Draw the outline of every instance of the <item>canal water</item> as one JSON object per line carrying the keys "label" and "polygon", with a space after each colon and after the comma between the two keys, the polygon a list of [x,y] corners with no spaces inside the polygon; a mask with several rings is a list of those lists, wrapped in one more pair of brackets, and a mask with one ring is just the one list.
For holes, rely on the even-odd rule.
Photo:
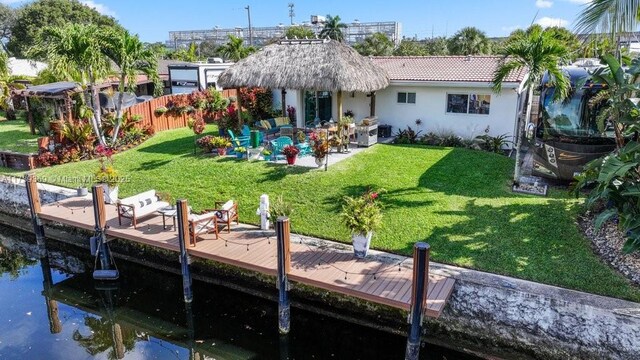
{"label": "canal water", "polygon": [[[292,308],[291,334],[283,338],[277,332],[277,303],[209,283],[194,281],[194,301],[189,307],[183,303],[181,276],[119,260],[120,280],[115,284],[98,284],[91,277],[92,258],[56,245],[44,254],[37,252],[37,245],[22,240],[23,235],[6,235],[6,228],[0,227],[0,329],[0,359],[283,359],[403,359],[407,338],[298,309]],[[477,359],[472,356],[427,344],[421,349],[421,359]]]}

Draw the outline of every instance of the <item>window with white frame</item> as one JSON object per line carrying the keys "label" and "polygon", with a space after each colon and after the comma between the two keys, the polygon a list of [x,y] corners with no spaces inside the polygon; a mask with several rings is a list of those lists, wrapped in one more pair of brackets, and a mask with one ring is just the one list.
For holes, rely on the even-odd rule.
{"label": "window with white frame", "polygon": [[416,102],[416,93],[414,92],[398,92],[397,95],[397,103],[402,104],[415,104]]}
{"label": "window with white frame", "polygon": [[489,115],[490,111],[491,95],[483,94],[470,93],[468,94],[447,94],[447,113],[477,114]]}

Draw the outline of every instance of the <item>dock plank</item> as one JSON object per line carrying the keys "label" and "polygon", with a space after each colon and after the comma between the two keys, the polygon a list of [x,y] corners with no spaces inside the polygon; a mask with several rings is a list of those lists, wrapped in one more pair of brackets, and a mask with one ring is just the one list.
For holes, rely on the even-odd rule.
{"label": "dock plank", "polygon": [[[412,272],[410,268],[402,267],[397,263],[382,262],[374,258],[356,259],[351,252],[313,246],[293,240],[290,244],[291,258],[291,271],[288,278],[292,281],[312,286],[325,290],[405,310],[409,309],[412,291]],[[222,232],[217,240],[213,236],[207,236],[197,242],[196,246],[187,245],[187,250],[191,257],[205,259],[269,275],[275,277],[277,270],[277,245],[275,236],[272,231],[267,232],[247,225],[233,226],[231,233]],[[114,205],[106,205],[107,228],[104,233],[110,237],[143,244],[179,253],[178,232],[172,227],[172,221],[168,218],[166,230],[162,225],[162,219],[159,215],[142,218],[135,230],[125,218],[122,225],[118,223],[116,209]],[[90,231],[94,231],[94,221],[91,194],[84,198],[73,198],[42,206],[41,219]],[[438,318],[442,312],[453,290],[455,279],[431,274],[429,276],[426,315]]]}

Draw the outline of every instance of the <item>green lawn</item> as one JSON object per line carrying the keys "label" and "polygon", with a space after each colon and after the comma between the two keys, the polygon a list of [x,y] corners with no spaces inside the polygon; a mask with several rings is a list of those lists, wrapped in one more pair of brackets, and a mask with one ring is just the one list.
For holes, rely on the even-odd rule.
{"label": "green lawn", "polygon": [[[36,140],[41,135],[31,135],[28,125],[20,115],[17,120],[8,121],[5,119],[4,112],[0,112],[0,150],[11,151],[22,153],[30,153],[37,152],[38,148]],[[33,140],[27,144],[22,141]],[[20,111],[18,114],[24,116]]]}
{"label": "green lawn", "polygon": [[[599,261],[577,229],[575,222],[581,203],[568,197],[565,191],[552,191],[548,198],[512,194],[509,185],[514,161],[502,156],[473,150],[414,146],[379,145],[329,168],[328,172],[264,163],[251,163],[228,158],[222,159],[193,155],[193,138],[189,129],[162,132],[138,148],[115,156],[116,167],[131,178],[121,186],[121,197],[135,194],[152,188],[188,199],[195,210],[211,207],[214,200],[235,199],[239,201],[241,222],[258,223],[255,213],[261,193],[267,193],[273,197],[281,194],[296,207],[292,217],[292,231],[340,241],[349,242],[349,235],[337,219],[343,195],[358,194],[369,186],[388,190],[381,198],[384,205],[384,227],[373,239],[372,247],[407,255],[411,253],[414,241],[426,241],[431,244],[432,260],[610,296],[640,301],[640,290]],[[65,176],[91,174],[98,165],[94,160],[38,170],[41,180],[69,186],[77,185],[63,182]]]}

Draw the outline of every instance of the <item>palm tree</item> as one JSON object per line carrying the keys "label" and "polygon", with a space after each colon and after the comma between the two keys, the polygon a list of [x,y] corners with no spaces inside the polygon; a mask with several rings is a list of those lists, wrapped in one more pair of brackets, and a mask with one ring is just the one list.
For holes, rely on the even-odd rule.
{"label": "palm tree", "polygon": [[449,41],[448,46],[450,54],[455,55],[467,55],[486,54],[490,53],[490,43],[484,32],[474,27],[465,27],[456,32]]}
{"label": "palm tree", "polygon": [[638,17],[640,10],[640,0],[591,0],[579,14],[575,30],[579,33],[596,33],[594,32],[609,33],[614,39],[616,34],[621,33],[634,31],[638,25]]}
{"label": "palm tree", "polygon": [[340,22],[341,20],[340,16],[335,16],[327,15],[326,20],[324,26],[319,35],[323,38],[328,38],[342,42],[344,41],[344,36],[343,29],[347,28],[346,24]]}
{"label": "palm tree", "polygon": [[103,45],[100,40],[100,33],[105,30],[93,24],[69,24],[59,27],[48,27],[43,30],[36,43],[29,52],[29,56],[35,58],[42,57],[47,61],[53,75],[58,78],[80,82],[83,86],[88,88],[91,95],[87,101],[93,109],[92,126],[100,143],[106,145],[105,139],[100,127],[101,121],[98,94],[97,81],[107,76],[112,68],[108,58],[103,54]]}
{"label": "palm tree", "polygon": [[218,51],[225,59],[230,60],[236,62],[246,57],[257,50],[252,46],[248,47],[244,46],[244,40],[241,38],[233,35],[229,35],[227,43],[221,45]]}
{"label": "palm tree", "polygon": [[522,141],[523,125],[530,122],[533,92],[540,83],[544,74],[548,72],[552,80],[550,83],[555,87],[554,100],[564,99],[568,94],[571,88],[570,82],[559,67],[563,63],[569,58],[569,53],[565,45],[555,38],[552,32],[546,31],[539,27],[532,27],[528,31],[507,44],[502,52],[504,56],[494,74],[493,83],[493,90],[497,93],[501,93],[503,81],[513,72],[527,70],[529,75],[524,84],[527,90],[527,105],[525,122],[518,120],[518,129],[516,135],[516,165],[514,173],[514,183],[519,182],[520,168],[520,150]]}
{"label": "palm tree", "polygon": [[[247,57],[256,50],[253,46],[245,47],[243,44],[243,39],[229,34],[227,43],[221,45],[218,51],[224,58],[237,62]],[[240,88],[236,88],[237,97],[236,95],[237,107],[238,111],[237,112],[239,126],[242,126],[242,115],[240,99]]]}
{"label": "palm tree", "polygon": [[141,73],[145,74],[155,81],[158,76],[157,71],[157,61],[156,54],[150,49],[144,46],[137,35],[132,35],[127,30],[121,31],[116,30],[104,33],[101,40],[105,45],[103,51],[105,55],[119,67],[119,73],[118,98],[115,104],[116,108],[116,126],[115,126],[111,145],[115,145],[120,127],[122,123],[123,113],[122,109],[125,91],[134,92],[136,87],[136,76]]}

